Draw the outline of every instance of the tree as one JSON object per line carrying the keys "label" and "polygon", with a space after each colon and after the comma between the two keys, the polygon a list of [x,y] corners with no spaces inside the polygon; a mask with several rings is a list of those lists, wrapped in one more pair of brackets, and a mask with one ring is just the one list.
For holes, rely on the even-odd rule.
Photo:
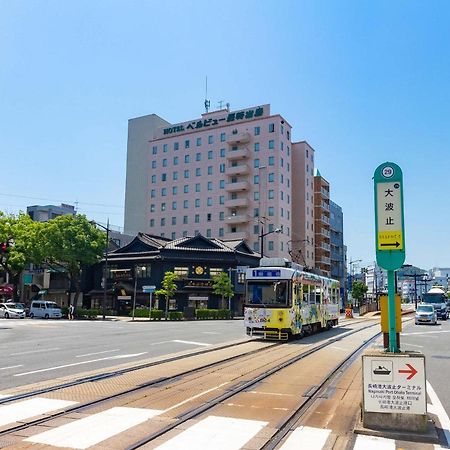
{"label": "tree", "polygon": [[101,260],[104,251],[106,247],[106,237],[105,233],[98,229],[82,215],[64,215],[51,220],[43,224],[39,232],[39,236],[43,244],[42,253],[42,260],[50,267],[65,272],[69,281],[71,289],[75,289],[74,305],[76,307],[81,290],[81,274],[84,267],[92,265]]}
{"label": "tree", "polygon": [[165,315],[166,321],[168,317],[169,300],[173,297],[177,290],[177,286],[175,281],[179,278],[174,272],[166,271],[162,283],[162,288],[156,291],[155,294],[159,297],[164,297],[166,301],[165,304]]}
{"label": "tree", "polygon": [[356,300],[358,305],[362,304],[364,297],[364,296],[368,289],[367,285],[366,285],[361,281],[354,281],[352,285],[352,297]]}
{"label": "tree", "polygon": [[224,272],[219,273],[221,274],[214,275],[212,279],[213,281],[213,292],[217,295],[221,295],[221,309],[226,309],[224,297],[232,298],[234,296],[233,287],[230,277]]}
{"label": "tree", "polygon": [[17,216],[12,214],[6,215],[0,212],[0,243],[7,243],[7,248],[0,255],[0,265],[8,275],[9,281],[13,286],[13,297],[17,301],[19,297],[18,288],[21,273],[25,269],[27,265],[33,262],[38,263],[41,255],[41,243],[38,238],[38,232],[42,224],[33,221],[27,214],[19,213]]}

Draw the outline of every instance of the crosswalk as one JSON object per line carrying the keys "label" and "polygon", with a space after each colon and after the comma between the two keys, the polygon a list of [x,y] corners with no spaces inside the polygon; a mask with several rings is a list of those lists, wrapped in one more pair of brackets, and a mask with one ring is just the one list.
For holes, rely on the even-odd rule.
{"label": "crosswalk", "polygon": [[[45,445],[47,447],[60,447],[76,449],[87,449],[109,439],[113,438],[135,426],[151,420],[167,411],[153,409],[124,407],[113,407],[103,411],[81,418],[30,436],[22,440],[29,443]],[[184,450],[188,448],[212,448],[216,450],[239,450],[243,448],[258,448],[257,444],[252,445],[252,438],[258,443],[258,436],[265,435],[264,430],[269,422],[211,415],[192,424],[158,446],[157,450]],[[77,404],[78,402],[38,397],[0,406],[0,427],[26,420],[48,413],[59,411]],[[300,426],[291,432],[278,448],[280,450],[324,450],[330,448],[330,444],[336,437],[331,429]],[[385,450],[408,449],[405,445],[397,446],[396,440],[379,437],[358,435],[354,439],[353,450]]]}

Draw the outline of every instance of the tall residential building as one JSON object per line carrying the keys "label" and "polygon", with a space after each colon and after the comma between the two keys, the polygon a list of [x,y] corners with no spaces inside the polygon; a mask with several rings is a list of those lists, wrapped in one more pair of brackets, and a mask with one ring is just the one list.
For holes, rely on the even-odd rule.
{"label": "tall residential building", "polygon": [[314,179],[314,208],[315,230],[315,267],[319,270],[322,275],[330,277],[331,273],[331,265],[330,226],[330,189],[328,181],[324,179],[316,168]]}
{"label": "tall residential building", "polygon": [[[279,114],[271,114],[269,104],[231,112],[226,109],[202,114],[200,118],[177,124],[170,124],[156,115],[141,117],[129,120],[127,158],[127,177],[125,203],[125,234],[142,232],[174,239],[198,234],[228,240],[244,239],[254,251],[260,251],[262,239],[264,243],[264,256],[290,257],[293,248],[308,238],[312,244],[304,249],[306,265],[313,265],[315,255],[312,217],[307,220],[310,229],[303,231],[302,224],[306,219],[297,209],[312,213],[313,205],[313,150],[305,143],[291,144],[291,125]],[[307,185],[302,188],[302,179]],[[305,194],[312,201],[305,200]]]}
{"label": "tall residential building", "polygon": [[[329,204],[330,208],[330,246],[331,278],[339,280],[342,288],[345,288],[346,273],[345,272],[345,250],[343,232],[343,215],[342,208],[334,202],[330,200]],[[345,294],[341,288],[341,300],[345,299]]]}
{"label": "tall residential building", "polygon": [[51,205],[35,205],[27,207],[27,213],[31,218],[33,220],[37,222],[45,222],[47,221],[63,215],[76,215],[75,206],[64,204],[59,205],[61,206]]}

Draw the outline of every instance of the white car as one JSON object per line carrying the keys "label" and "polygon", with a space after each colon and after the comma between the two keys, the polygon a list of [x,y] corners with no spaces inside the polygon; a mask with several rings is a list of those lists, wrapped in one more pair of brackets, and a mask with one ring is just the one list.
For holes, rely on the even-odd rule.
{"label": "white car", "polygon": [[418,325],[424,323],[432,324],[437,325],[437,314],[435,309],[433,305],[429,304],[421,304],[417,306],[415,317],[415,324]]}
{"label": "white car", "polygon": [[13,318],[17,318],[21,319],[25,318],[25,311],[22,309],[17,308],[15,303],[1,303],[0,306],[0,318],[6,318],[4,319]]}

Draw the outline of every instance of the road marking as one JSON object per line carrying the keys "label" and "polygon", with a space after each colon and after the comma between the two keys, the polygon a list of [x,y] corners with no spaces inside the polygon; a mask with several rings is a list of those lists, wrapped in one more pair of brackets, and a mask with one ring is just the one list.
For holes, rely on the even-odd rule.
{"label": "road marking", "polygon": [[217,332],[211,332],[205,331],[203,332],[202,333],[202,334],[217,335],[221,334]]}
{"label": "road marking", "polygon": [[375,436],[357,435],[357,436],[353,450],[395,450],[396,448],[395,440]]}
{"label": "road marking", "polygon": [[310,450],[321,450],[324,446],[331,432],[331,429],[322,429],[304,426],[302,426],[297,428],[290,434],[288,438],[280,448],[280,450],[297,450],[301,449]]}
{"label": "road marking", "polygon": [[216,390],[221,388],[222,387],[230,382],[226,382],[208,390],[202,392],[194,396],[192,396],[187,399],[183,401],[164,410],[163,412],[167,412],[176,408],[182,405],[191,401],[192,400],[202,396],[208,393]]}
{"label": "road marking", "polygon": [[0,426],[2,426],[46,413],[52,411],[61,409],[78,403],[79,402],[42,398],[44,397],[38,397],[36,398],[22,401],[10,404],[0,406]]}
{"label": "road marking", "polygon": [[85,449],[120,433],[132,427],[144,422],[161,413],[161,411],[148,409],[123,407],[115,407],[107,410],[35,435],[24,440],[30,442],[61,447],[66,447],[78,449]]}
{"label": "road marking", "polygon": [[14,366],[9,366],[1,368],[0,369],[0,370],[4,370],[20,367],[24,366],[22,365],[16,365]]}
{"label": "road marking", "polygon": [[36,353],[47,352],[61,349],[59,348],[44,348],[46,349],[42,349],[29,351],[17,353],[13,353],[9,355],[11,356],[14,356],[30,354]]}
{"label": "road marking", "polygon": [[410,336],[428,334],[445,333],[450,333],[450,330],[437,330],[433,331],[418,332],[408,333],[402,333],[403,336],[407,336],[406,335]]}
{"label": "road marking", "polygon": [[294,394],[280,393],[265,392],[259,391],[248,391],[248,393],[253,394],[263,395],[280,396],[294,396]]}
{"label": "road marking", "polygon": [[75,363],[51,367],[22,373],[15,374],[12,376],[18,377],[32,374],[36,373],[40,373],[70,367],[96,362],[110,360],[122,359],[127,358],[139,356],[148,353],[143,351],[142,353],[123,355],[119,355],[96,359],[92,360],[82,361]]}
{"label": "road marking", "polygon": [[227,417],[210,416],[198,422],[186,430],[156,448],[159,450],[205,449],[224,450],[236,450],[241,449],[244,445],[267,425],[267,422]]}
{"label": "road marking", "polygon": [[121,349],[112,349],[114,350],[110,350],[98,352],[85,354],[81,355],[77,355],[76,358],[79,358],[89,356],[100,354],[103,354],[118,351]]}
{"label": "road marking", "polygon": [[422,347],[424,346],[418,345],[408,343],[404,345],[407,346],[411,346],[420,348],[424,348]]}
{"label": "road marking", "polygon": [[426,384],[427,388],[427,393],[432,403],[432,409],[434,414],[438,417],[441,427],[443,431],[448,445],[450,444],[450,420],[445,410],[436,393],[429,382],[427,380]]}
{"label": "road marking", "polygon": [[205,346],[209,346],[212,344],[204,343],[203,343],[192,341],[176,340],[172,340],[172,342],[188,344],[189,345]]}

